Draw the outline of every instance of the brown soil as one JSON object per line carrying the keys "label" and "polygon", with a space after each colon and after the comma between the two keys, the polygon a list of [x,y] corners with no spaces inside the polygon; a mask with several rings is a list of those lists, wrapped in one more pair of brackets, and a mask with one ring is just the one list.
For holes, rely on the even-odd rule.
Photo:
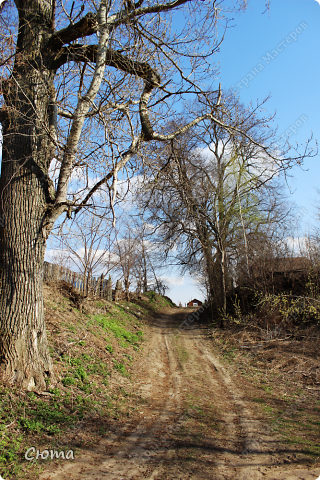
{"label": "brown soil", "polygon": [[185,328],[180,328],[188,312],[177,309],[170,309],[149,322],[149,340],[145,347],[143,356],[134,365],[135,390],[145,401],[134,416],[127,420],[119,420],[117,426],[110,429],[96,447],[81,450],[74,462],[51,463],[39,479],[44,480],[92,480],[185,479],[244,480],[248,479],[287,480],[317,479],[320,475],[320,467],[298,447],[281,443],[281,438],[268,425],[266,415],[262,414],[258,404],[251,401],[257,387],[240,374],[235,365],[224,360],[211,338],[211,333],[202,325]]}

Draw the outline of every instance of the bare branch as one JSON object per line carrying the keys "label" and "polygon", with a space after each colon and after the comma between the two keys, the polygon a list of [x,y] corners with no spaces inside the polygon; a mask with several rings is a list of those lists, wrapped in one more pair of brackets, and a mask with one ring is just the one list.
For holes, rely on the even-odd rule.
{"label": "bare branch", "polygon": [[83,37],[92,35],[92,34],[97,32],[98,28],[97,16],[90,12],[88,14],[75,24],[71,24],[67,27],[63,29],[56,32],[50,37],[46,47],[51,49],[57,50],[61,49],[64,45]]}

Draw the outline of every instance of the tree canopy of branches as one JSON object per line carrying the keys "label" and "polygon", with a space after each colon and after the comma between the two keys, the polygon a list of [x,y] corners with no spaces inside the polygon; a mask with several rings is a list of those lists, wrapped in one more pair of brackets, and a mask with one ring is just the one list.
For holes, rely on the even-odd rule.
{"label": "tree canopy of branches", "polygon": [[[254,109],[243,107],[235,97],[226,95],[222,96],[219,118],[220,124],[209,119],[197,125],[180,137],[173,140],[169,146],[162,147],[156,152],[154,170],[155,174],[141,194],[141,203],[149,212],[148,221],[154,223],[166,246],[167,254],[174,247],[178,248],[179,264],[188,269],[196,269],[203,264],[205,268],[209,298],[215,304],[216,310],[221,314],[222,324],[226,311],[226,284],[231,282],[230,274],[232,261],[241,244],[249,274],[249,261],[247,239],[249,233],[258,232],[263,225],[279,222],[282,217],[282,197],[276,194],[278,186],[274,179],[282,172],[286,172],[299,158],[285,156],[285,152],[276,148],[276,133],[270,126],[271,117],[264,117]],[[235,128],[231,132],[220,126],[227,123]]]}

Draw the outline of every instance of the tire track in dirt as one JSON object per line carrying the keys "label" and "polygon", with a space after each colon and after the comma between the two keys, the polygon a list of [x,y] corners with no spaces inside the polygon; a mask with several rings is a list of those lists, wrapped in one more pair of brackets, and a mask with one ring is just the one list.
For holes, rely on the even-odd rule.
{"label": "tire track in dirt", "polygon": [[[236,478],[240,480],[252,479],[261,480],[265,474],[266,468],[274,464],[274,459],[269,455],[272,437],[263,438],[263,429],[259,422],[253,418],[239,391],[235,386],[230,376],[217,357],[213,356],[199,341],[195,341],[195,346],[198,350],[201,356],[203,363],[207,365],[207,369],[211,374],[210,380],[213,385],[220,385],[216,390],[217,396],[216,401],[225,405],[227,400],[229,406],[229,410],[233,412],[227,414],[223,413],[223,420],[226,425],[226,430],[230,444],[234,438],[234,448],[238,450],[238,455],[230,455],[229,451],[225,451],[223,460],[219,462],[219,471],[223,475],[222,478]],[[222,395],[225,390],[228,395]],[[263,473],[257,469],[264,469]]]}
{"label": "tire track in dirt", "polygon": [[[175,437],[175,443],[167,454],[167,458],[162,458],[158,467],[149,478],[160,480],[174,479],[255,480],[309,480],[319,478],[320,469],[309,470],[295,466],[285,466],[277,440],[264,425],[255,418],[247,404],[240,390],[235,384],[227,369],[214,353],[210,344],[200,330],[194,329],[185,329],[182,333],[178,328],[179,324],[172,325],[170,337],[179,336],[176,344],[171,346],[176,365],[179,364],[182,370],[180,377],[180,401],[182,403],[185,391],[190,396],[197,393],[196,383],[202,384],[204,393],[211,403],[220,406],[219,411],[220,420],[223,427],[223,435],[217,444],[214,429],[203,440],[203,446],[196,446],[197,450],[196,468],[188,468],[188,463],[184,454],[181,455],[180,443]],[[182,365],[179,358],[179,349],[189,356],[189,360]],[[182,446],[186,449],[190,446],[186,441]],[[184,319],[180,312],[180,326]],[[198,432],[194,430],[193,432],[195,437]]]}
{"label": "tire track in dirt", "polygon": [[194,327],[183,330],[178,329],[188,313],[176,309],[165,315],[159,315],[150,328],[151,335],[139,367],[141,373],[137,389],[146,400],[147,405],[140,405],[140,418],[136,418],[135,426],[125,423],[121,431],[104,438],[94,450],[86,452],[73,463],[55,467],[41,476],[40,480],[139,480],[143,478],[150,480],[167,480],[171,479],[192,480],[314,480],[320,475],[320,471],[295,468],[286,468],[282,465],[274,466],[282,460],[277,453],[277,442],[254,417],[247,405],[239,387],[234,385],[232,375],[215,354],[203,330]]}
{"label": "tire track in dirt", "polygon": [[[208,378],[212,387],[211,395],[216,403],[224,405],[224,409],[220,411],[221,418],[225,426],[226,437],[226,449],[220,453],[215,453],[216,461],[216,475],[206,477],[224,480],[234,479],[241,480],[251,479],[256,480],[264,479],[269,480],[287,480],[316,479],[320,474],[320,469],[306,470],[305,468],[285,467],[279,451],[279,446],[275,437],[271,435],[269,429],[254,418],[239,389],[235,386],[231,376],[221,362],[213,352],[209,344],[197,329],[192,331],[185,331],[182,341],[186,348],[198,353],[193,361],[200,363]],[[239,454],[230,453],[233,449]]]}
{"label": "tire track in dirt", "polygon": [[168,426],[174,422],[174,417],[179,410],[179,390],[180,380],[175,361],[165,333],[169,318],[165,316],[159,316],[159,322],[161,326],[161,332],[153,333],[149,341],[148,350],[152,354],[145,358],[145,379],[139,387],[143,395],[153,403],[152,407],[140,406],[144,411],[144,416],[134,428],[129,427],[119,434],[111,434],[100,442],[93,452],[88,452],[71,464],[65,464],[56,468],[54,472],[47,472],[40,476],[40,480],[80,480],[118,478],[128,479],[153,478],[158,471],[147,465],[154,453],[161,454],[168,450],[170,443],[164,434]]}

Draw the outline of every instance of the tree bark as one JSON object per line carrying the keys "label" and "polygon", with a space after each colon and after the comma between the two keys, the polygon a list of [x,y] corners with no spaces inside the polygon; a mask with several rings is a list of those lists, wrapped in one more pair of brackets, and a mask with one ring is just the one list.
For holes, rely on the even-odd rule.
{"label": "tree bark", "polygon": [[1,318],[0,355],[1,369],[4,379],[29,390],[45,389],[47,377],[54,375],[48,348],[43,305],[43,264],[45,248],[45,241],[42,231],[43,221],[50,202],[50,184],[46,173],[53,155],[53,147],[50,137],[50,120],[52,113],[53,74],[41,66],[41,45],[46,35],[51,34],[52,5],[50,1],[28,1],[20,2],[16,1],[20,19],[15,64],[11,77],[3,86],[4,96],[6,103],[6,120],[2,121],[3,133],[3,153],[0,183],[0,212],[1,218],[0,241],[0,270],[1,292],[0,304]]}
{"label": "tree bark", "polygon": [[225,264],[225,254],[222,250],[218,250],[214,258],[212,251],[212,246],[207,228],[204,224],[200,229],[198,226],[198,231],[199,239],[201,240],[202,250],[204,254],[208,281],[209,293],[209,299],[213,308],[215,307],[219,315],[221,328],[225,328],[226,298]]}
{"label": "tree bark", "polygon": [[217,299],[217,307],[219,311],[220,317],[220,327],[225,328],[226,301],[226,292],[225,269],[225,252],[222,250],[218,250],[216,257],[216,262],[217,266],[216,270],[217,274],[217,283],[219,286],[219,296]]}
{"label": "tree bark", "polygon": [[128,277],[124,277],[125,296],[126,301],[130,302],[130,293],[129,289],[130,285],[130,282]]}

